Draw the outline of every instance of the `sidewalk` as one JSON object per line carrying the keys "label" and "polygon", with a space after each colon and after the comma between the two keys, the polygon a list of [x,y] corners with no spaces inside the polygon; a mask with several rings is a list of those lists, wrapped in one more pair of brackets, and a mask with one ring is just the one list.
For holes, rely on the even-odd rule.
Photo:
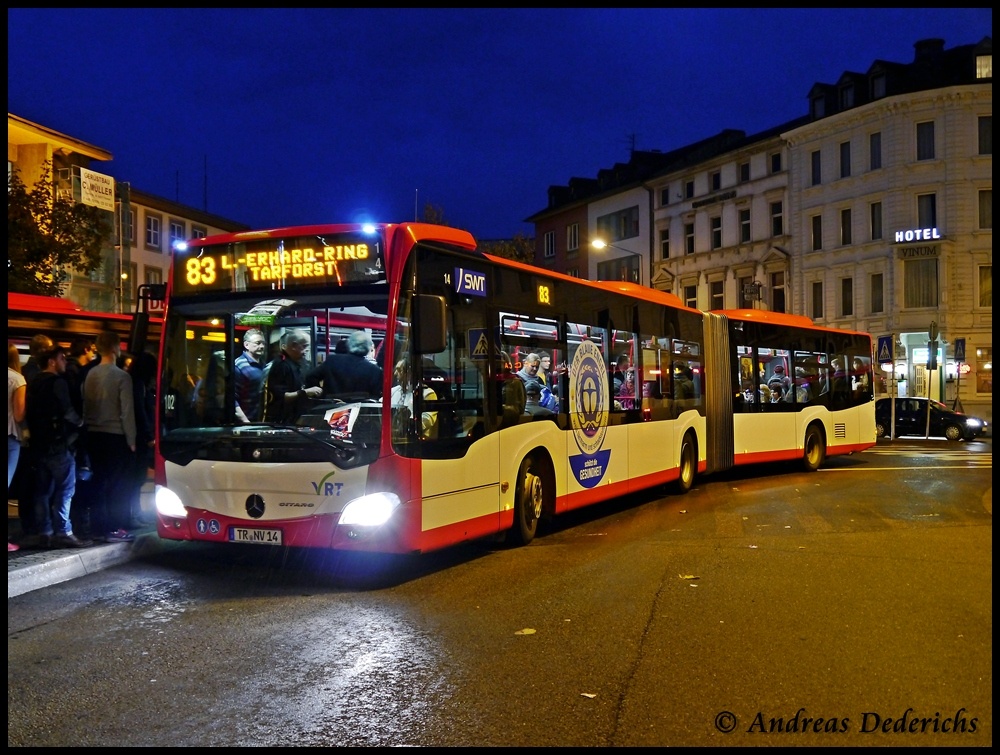
{"label": "sidewalk", "polygon": [[[8,599],[36,590],[70,580],[124,563],[140,555],[157,552],[162,544],[154,525],[134,530],[135,540],[129,543],[98,543],[90,547],[78,549],[23,549],[8,553]],[[8,537],[16,542],[20,533],[20,524],[15,503],[8,502]],[[152,517],[152,485],[148,482],[142,492],[142,508],[147,515]]]}

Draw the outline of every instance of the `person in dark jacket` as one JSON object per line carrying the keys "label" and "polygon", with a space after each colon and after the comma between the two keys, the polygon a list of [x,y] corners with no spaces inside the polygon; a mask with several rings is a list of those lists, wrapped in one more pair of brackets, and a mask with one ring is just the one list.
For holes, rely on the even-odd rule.
{"label": "person in dark jacket", "polygon": [[309,338],[302,330],[290,329],[283,334],[280,341],[281,353],[266,366],[264,377],[264,400],[263,415],[265,421],[285,424],[292,423],[301,415],[309,398],[317,398],[322,395],[322,389],[316,386],[307,387],[305,377],[308,363],[305,356],[309,346]]}
{"label": "person in dark jacket", "polygon": [[324,396],[356,400],[367,398],[379,399],[382,395],[382,369],[368,358],[374,349],[372,338],[366,331],[353,331],[348,339],[348,354],[330,354],[325,361],[309,373],[306,378],[306,387],[322,386]]}
{"label": "person in dark jacket", "polygon": [[41,370],[28,382],[26,397],[26,418],[31,441],[31,452],[35,460],[34,511],[34,529],[20,544],[24,547],[64,547],[79,548],[89,546],[92,542],[79,539],[74,534],[70,517],[70,511],[76,483],[75,444],[83,420],[74,408],[70,396],[69,384],[65,377],[66,357],[64,350],[57,346],[40,354],[38,360]]}

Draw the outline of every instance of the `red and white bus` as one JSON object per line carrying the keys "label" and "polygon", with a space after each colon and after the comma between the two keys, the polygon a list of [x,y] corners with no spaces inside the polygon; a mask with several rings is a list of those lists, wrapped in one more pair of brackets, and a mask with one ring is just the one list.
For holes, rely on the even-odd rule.
{"label": "red and white bus", "polygon": [[[707,313],[687,307],[675,296],[629,283],[580,280],[482,253],[470,233],[437,225],[405,223],[376,225],[325,225],[240,233],[196,240],[173,257],[162,343],[155,478],[158,531],[162,538],[400,553],[422,553],[483,536],[509,534],[515,542],[530,543],[541,521],[576,508],[666,483],[686,493],[698,475],[749,463],[796,459],[815,470],[828,455],[854,453],[875,444],[874,402],[870,386],[872,342],[865,333],[815,327],[807,318],[749,310]],[[318,368],[344,333],[361,329],[372,335],[383,370],[380,395],[299,394],[295,416],[276,422],[241,423],[235,410],[235,360],[242,351],[243,333],[260,328],[275,355],[280,337],[294,329],[308,337],[307,361]],[[515,375],[528,353],[546,351],[553,359],[549,381],[559,403],[553,413],[527,413],[524,383]],[[200,412],[190,387],[203,378],[197,365],[215,359],[221,412]],[[409,409],[393,407],[394,364],[407,360],[417,384]],[[631,376],[615,396],[613,366],[624,353]],[[773,375],[788,377],[773,393],[766,386]]]}

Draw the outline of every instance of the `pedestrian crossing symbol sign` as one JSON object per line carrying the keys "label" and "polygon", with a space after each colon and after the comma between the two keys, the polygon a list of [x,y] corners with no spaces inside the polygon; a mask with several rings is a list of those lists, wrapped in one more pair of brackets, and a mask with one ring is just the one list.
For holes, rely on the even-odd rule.
{"label": "pedestrian crossing symbol sign", "polygon": [[880,363],[893,362],[892,335],[888,336],[882,336],[878,337],[877,356],[876,362]]}
{"label": "pedestrian crossing symbol sign", "polygon": [[473,359],[486,359],[489,354],[489,347],[485,329],[471,329],[469,333],[469,342],[471,346],[471,355]]}

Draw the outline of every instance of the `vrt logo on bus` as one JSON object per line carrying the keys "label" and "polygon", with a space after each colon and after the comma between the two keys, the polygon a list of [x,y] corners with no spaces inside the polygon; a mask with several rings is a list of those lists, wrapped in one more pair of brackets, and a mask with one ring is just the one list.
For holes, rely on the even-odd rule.
{"label": "vrt logo on bus", "polygon": [[568,458],[578,483],[585,488],[595,487],[603,477],[607,469],[611,449],[602,449],[607,430],[609,411],[607,404],[609,398],[608,375],[600,349],[593,341],[583,341],[577,349],[569,368],[569,413],[574,440],[582,453]]}

